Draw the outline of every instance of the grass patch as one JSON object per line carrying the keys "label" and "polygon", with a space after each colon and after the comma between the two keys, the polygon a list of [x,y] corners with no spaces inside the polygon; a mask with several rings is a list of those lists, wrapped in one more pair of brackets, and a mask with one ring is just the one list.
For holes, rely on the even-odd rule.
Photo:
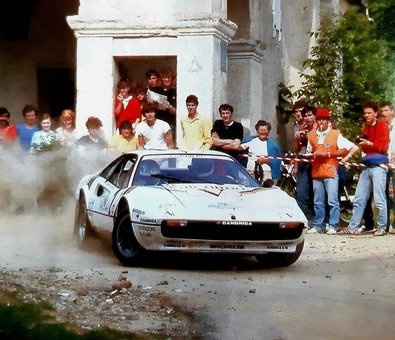
{"label": "grass patch", "polygon": [[84,339],[88,340],[143,339],[166,339],[161,335],[140,335],[133,333],[128,333],[106,328],[88,331],[83,331],[65,323],[57,323],[52,316],[53,308],[47,302],[31,303],[20,301],[16,293],[2,290],[0,293],[0,339],[5,340],[17,340],[21,339],[32,340],[60,340],[64,339],[71,340]]}

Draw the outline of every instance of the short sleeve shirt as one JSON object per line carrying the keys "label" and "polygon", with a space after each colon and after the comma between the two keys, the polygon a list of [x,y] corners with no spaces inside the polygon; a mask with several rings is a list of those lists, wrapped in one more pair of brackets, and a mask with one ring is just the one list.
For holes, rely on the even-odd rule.
{"label": "short sleeve shirt", "polygon": [[159,119],[156,119],[155,124],[150,126],[144,121],[136,125],[136,133],[135,131],[136,136],[140,136],[144,137],[145,141],[144,149],[155,149],[164,150],[169,149],[164,138],[167,132],[169,132],[171,129],[169,124]]}
{"label": "short sleeve shirt", "polygon": [[[261,141],[258,137],[254,137],[251,141],[241,144],[242,149],[249,149],[249,153],[255,156],[261,155],[262,156],[268,156],[267,141]],[[255,160],[252,156],[248,158],[247,166],[247,170],[252,171],[254,170],[255,164]],[[269,170],[271,169],[269,165],[267,164],[262,164],[262,169],[265,170]]]}

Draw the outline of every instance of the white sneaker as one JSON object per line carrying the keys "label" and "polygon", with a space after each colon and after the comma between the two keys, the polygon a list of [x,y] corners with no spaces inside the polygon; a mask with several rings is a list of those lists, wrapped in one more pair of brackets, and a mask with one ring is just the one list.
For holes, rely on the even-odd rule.
{"label": "white sneaker", "polygon": [[382,236],[386,235],[386,231],[382,228],[378,228],[377,231],[372,235],[377,236]]}
{"label": "white sneaker", "polygon": [[318,232],[318,230],[314,227],[308,230],[307,231],[306,233],[309,234],[317,234]]}
{"label": "white sneaker", "polygon": [[334,235],[338,232],[333,228],[331,228],[327,230],[326,234],[329,235]]}
{"label": "white sneaker", "polygon": [[355,232],[355,235],[362,235],[366,230],[366,226],[362,225],[362,226],[358,228]]}

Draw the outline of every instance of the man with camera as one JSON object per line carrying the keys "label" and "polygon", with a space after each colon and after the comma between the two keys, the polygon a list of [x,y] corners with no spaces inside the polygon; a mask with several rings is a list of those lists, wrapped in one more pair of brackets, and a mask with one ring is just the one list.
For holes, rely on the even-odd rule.
{"label": "man with camera", "polygon": [[[294,168],[296,172],[297,184],[297,190],[296,199],[299,206],[304,213],[311,226],[314,215],[313,198],[313,187],[311,173],[311,163],[307,162],[297,162]],[[295,134],[295,150],[298,155],[298,158],[307,158],[306,151],[308,139],[307,134],[311,131],[316,130],[317,126],[315,117],[316,115],[316,108],[311,106],[305,105],[302,110],[303,121],[299,126],[298,130]]]}
{"label": "man with camera", "polygon": [[360,175],[355,194],[353,204],[353,215],[347,228],[339,232],[342,234],[351,234],[358,235],[362,233],[359,227],[361,222],[366,204],[372,192],[375,205],[378,210],[377,225],[377,229],[373,236],[382,236],[386,234],[387,222],[387,208],[386,195],[387,167],[383,165],[388,163],[389,131],[389,127],[387,122],[377,118],[378,108],[376,104],[368,102],[363,107],[363,115],[365,122],[361,136],[358,144],[365,156],[361,159],[365,166]]}

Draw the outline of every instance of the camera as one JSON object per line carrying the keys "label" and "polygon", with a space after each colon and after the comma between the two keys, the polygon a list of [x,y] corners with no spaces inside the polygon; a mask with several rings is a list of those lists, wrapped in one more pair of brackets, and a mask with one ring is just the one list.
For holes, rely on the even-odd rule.
{"label": "camera", "polygon": [[358,144],[362,142],[362,140],[365,140],[363,139],[367,140],[368,138],[369,137],[365,134],[364,134],[360,136],[358,136],[356,137],[355,142],[356,143]]}
{"label": "camera", "polygon": [[309,130],[302,130],[304,131],[300,131],[299,134],[300,138],[304,139],[305,138],[307,137],[308,131]]}

